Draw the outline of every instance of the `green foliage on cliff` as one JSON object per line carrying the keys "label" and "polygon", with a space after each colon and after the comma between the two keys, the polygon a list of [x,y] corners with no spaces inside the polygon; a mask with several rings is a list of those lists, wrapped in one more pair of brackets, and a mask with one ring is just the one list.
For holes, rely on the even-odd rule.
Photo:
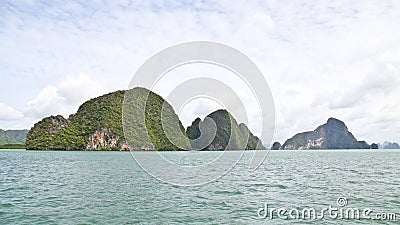
{"label": "green foliage on cliff", "polygon": [[247,126],[243,123],[241,123],[240,125],[239,123],[239,128],[244,139],[244,140],[248,139],[247,146],[246,144],[246,149],[253,150],[261,150],[266,148],[262,145],[262,144],[261,140],[256,136],[252,134]]}
{"label": "green foliage on cliff", "polygon": [[[60,116],[50,116],[37,123],[29,132],[27,138],[27,149],[49,149],[72,150],[95,150],[120,149],[125,143],[134,148],[140,149],[144,146],[149,145],[153,146],[158,150],[174,150],[181,149],[170,143],[163,131],[160,114],[163,104],[165,108],[163,115],[164,122],[172,127],[179,128],[171,131],[172,136],[171,139],[183,146],[189,147],[189,143],[183,127],[173,109],[164,99],[152,92],[144,88],[136,88],[126,91],[116,91],[90,100],[82,104],[76,113],[70,116],[68,120]],[[124,136],[124,130],[122,122],[122,116],[127,125],[125,131],[127,137]],[[95,140],[95,147],[89,145],[89,140]],[[123,110],[124,95],[127,96],[124,109]],[[112,141],[110,137],[114,137]]]}
{"label": "green foliage on cliff", "polygon": [[[255,136],[251,133],[245,124],[238,125],[237,121],[235,119],[230,113],[225,110],[218,110],[208,115],[202,122],[198,117],[188,128],[186,132],[190,140],[198,139],[201,136],[211,136],[211,125],[208,119],[212,119],[216,126],[216,132],[211,143],[207,147],[203,148],[204,150],[208,149],[211,150],[215,149],[215,146],[220,146],[224,149],[230,150],[251,149],[265,149],[262,145],[261,141]],[[200,126],[203,126],[203,134],[200,130]],[[197,148],[197,146],[192,146],[193,148]]]}
{"label": "green foliage on cliff", "polygon": [[228,149],[245,149],[246,145],[245,141],[241,135],[241,132],[235,119],[225,110],[217,110],[206,117],[213,119],[217,127],[217,131],[216,135],[213,140],[212,144],[219,144]]}
{"label": "green foliage on cliff", "polygon": [[153,145],[158,150],[181,150],[190,148],[190,144],[182,124],[171,105],[160,96],[144,88],[136,88],[128,91],[125,95],[125,102],[123,110],[124,129],[127,141],[131,147],[138,148],[144,145]]}
{"label": "green foliage on cliff", "polygon": [[106,128],[123,139],[123,135],[121,119],[122,105],[125,91],[116,91],[90,100],[82,104],[79,108],[77,112],[69,117],[70,122],[67,127],[59,132],[56,136],[55,141],[55,145],[59,149],[65,149],[66,147],[70,149],[85,149],[87,145],[89,136],[99,129]]}
{"label": "green foliage on cliff", "polygon": [[47,117],[35,124],[33,128],[28,132],[26,140],[26,148],[35,150],[44,149],[50,149],[54,148],[55,138],[56,138],[55,134],[59,132],[60,130],[65,128],[68,124],[68,120],[60,115],[56,115],[58,116],[53,116]]}

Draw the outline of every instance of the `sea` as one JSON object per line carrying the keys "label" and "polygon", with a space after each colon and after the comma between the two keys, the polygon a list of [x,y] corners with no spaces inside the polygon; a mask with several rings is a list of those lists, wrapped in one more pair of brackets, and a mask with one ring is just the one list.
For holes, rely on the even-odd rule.
{"label": "sea", "polygon": [[[130,152],[118,152],[96,151],[87,152],[73,151],[31,151],[10,149],[0,151],[0,224],[290,224],[400,224],[400,150],[323,150],[301,151],[270,151],[261,166],[254,170],[250,170],[248,164],[252,151],[238,151],[231,154],[242,154],[240,160],[222,176],[209,182],[195,186],[172,184],[152,176],[138,163]],[[218,157],[222,152],[162,152],[163,156],[177,162],[192,160],[195,165]],[[152,157],[159,152],[141,152],[143,157]],[[219,170],[217,163],[214,169]]]}

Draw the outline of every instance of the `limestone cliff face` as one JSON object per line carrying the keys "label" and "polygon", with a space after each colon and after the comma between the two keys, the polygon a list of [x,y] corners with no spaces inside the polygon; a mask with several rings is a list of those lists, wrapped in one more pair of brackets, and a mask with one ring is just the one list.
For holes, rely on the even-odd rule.
{"label": "limestone cliff face", "polygon": [[297,134],[293,137],[289,139],[282,145],[282,149],[296,149],[300,150],[313,149],[369,149],[370,147],[366,142],[362,141],[358,141],[348,129],[344,122],[334,118],[329,118],[326,124],[320,126],[313,131],[306,132]]}
{"label": "limestone cliff face", "polygon": [[117,148],[121,148],[118,144],[119,136],[115,135],[111,130],[104,128],[103,129],[97,130],[88,138],[88,143],[86,148],[87,150],[108,149]]}

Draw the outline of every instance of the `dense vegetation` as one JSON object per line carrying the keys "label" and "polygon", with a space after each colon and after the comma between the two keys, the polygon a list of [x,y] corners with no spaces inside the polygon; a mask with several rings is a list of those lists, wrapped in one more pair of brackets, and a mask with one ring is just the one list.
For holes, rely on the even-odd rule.
{"label": "dense vegetation", "polygon": [[141,146],[146,145],[153,145],[156,150],[186,150],[190,148],[190,144],[182,124],[171,105],[160,96],[144,88],[136,88],[128,91],[125,95],[125,99],[123,111],[124,130],[125,132],[127,142],[135,149],[141,149]]}
{"label": "dense vegetation", "polygon": [[53,116],[47,117],[35,124],[33,128],[28,132],[26,140],[26,148],[36,150],[41,149],[52,149],[56,148],[55,143],[56,134],[62,129],[64,129],[68,124],[68,120],[60,115],[56,115],[58,116]]}
{"label": "dense vegetation", "polygon": [[[49,149],[72,150],[114,150],[123,148],[123,146],[128,146],[132,149],[140,149],[147,148],[159,150],[178,150],[182,146],[189,148],[189,143],[183,127],[172,107],[163,99],[158,95],[144,88],[135,88],[130,90],[113,92],[90,100],[81,105],[76,113],[66,119],[61,116],[50,116],[37,123],[28,133],[26,144],[28,149]],[[163,131],[161,120],[161,110],[164,105],[163,117],[165,126],[170,126],[171,131],[169,136],[174,143],[178,143],[179,148],[170,142]],[[122,117],[127,126],[123,128]],[[126,94],[124,110],[123,103]],[[124,129],[127,136],[124,136]]]}
{"label": "dense vegetation", "polygon": [[[68,126],[61,130],[55,137],[54,142],[56,149],[86,149],[88,142],[88,137],[97,131],[103,128],[107,128],[111,134],[113,133],[120,137],[121,142],[124,139],[121,120],[122,104],[125,91],[116,91],[90,100],[82,104],[79,108],[77,112],[69,117],[69,122]],[[112,146],[105,146],[100,150],[112,149]],[[117,148],[119,147],[115,146],[113,147]]]}
{"label": "dense vegetation", "polygon": [[[198,143],[195,142],[195,147],[192,141],[192,146],[195,150],[200,146],[204,146],[203,150],[218,150],[225,149],[229,150],[244,149],[265,149],[262,145],[261,141],[255,136],[251,133],[245,124],[238,125],[235,119],[230,113],[225,110],[218,110],[208,115],[202,122],[198,117],[188,128],[186,132],[189,138],[189,139],[193,140],[205,137],[205,141]],[[216,124],[216,131],[215,136],[212,137],[212,124]],[[209,137],[213,138],[211,143],[204,148],[206,141]]]}
{"label": "dense vegetation", "polygon": [[240,123],[239,126],[242,136],[244,139],[244,140],[248,139],[246,147],[246,149],[252,150],[256,150],[265,149],[265,148],[262,144],[261,140],[256,136],[251,133],[249,129],[244,123]]}

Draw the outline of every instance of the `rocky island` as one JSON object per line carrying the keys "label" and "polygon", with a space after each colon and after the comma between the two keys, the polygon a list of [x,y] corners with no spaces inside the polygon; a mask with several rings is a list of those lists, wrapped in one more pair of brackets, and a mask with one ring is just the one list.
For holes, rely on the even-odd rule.
{"label": "rocky island", "polygon": [[368,149],[371,147],[364,141],[358,141],[348,129],[344,122],[334,118],[329,118],[326,124],[320,126],[313,131],[310,131],[297,134],[288,140],[282,145],[280,149],[289,150],[296,150],[319,149]]}
{"label": "rocky island", "polygon": [[[218,110],[207,115],[203,121],[199,118],[194,120],[191,126],[188,127],[186,132],[191,142],[192,147],[196,149],[208,150],[239,149],[254,149],[258,150],[265,149],[260,139],[252,134],[246,125],[243,123],[238,124],[235,118],[226,110]],[[215,122],[216,130],[213,130],[213,124],[211,121]],[[199,139],[201,135],[203,137]]]}

